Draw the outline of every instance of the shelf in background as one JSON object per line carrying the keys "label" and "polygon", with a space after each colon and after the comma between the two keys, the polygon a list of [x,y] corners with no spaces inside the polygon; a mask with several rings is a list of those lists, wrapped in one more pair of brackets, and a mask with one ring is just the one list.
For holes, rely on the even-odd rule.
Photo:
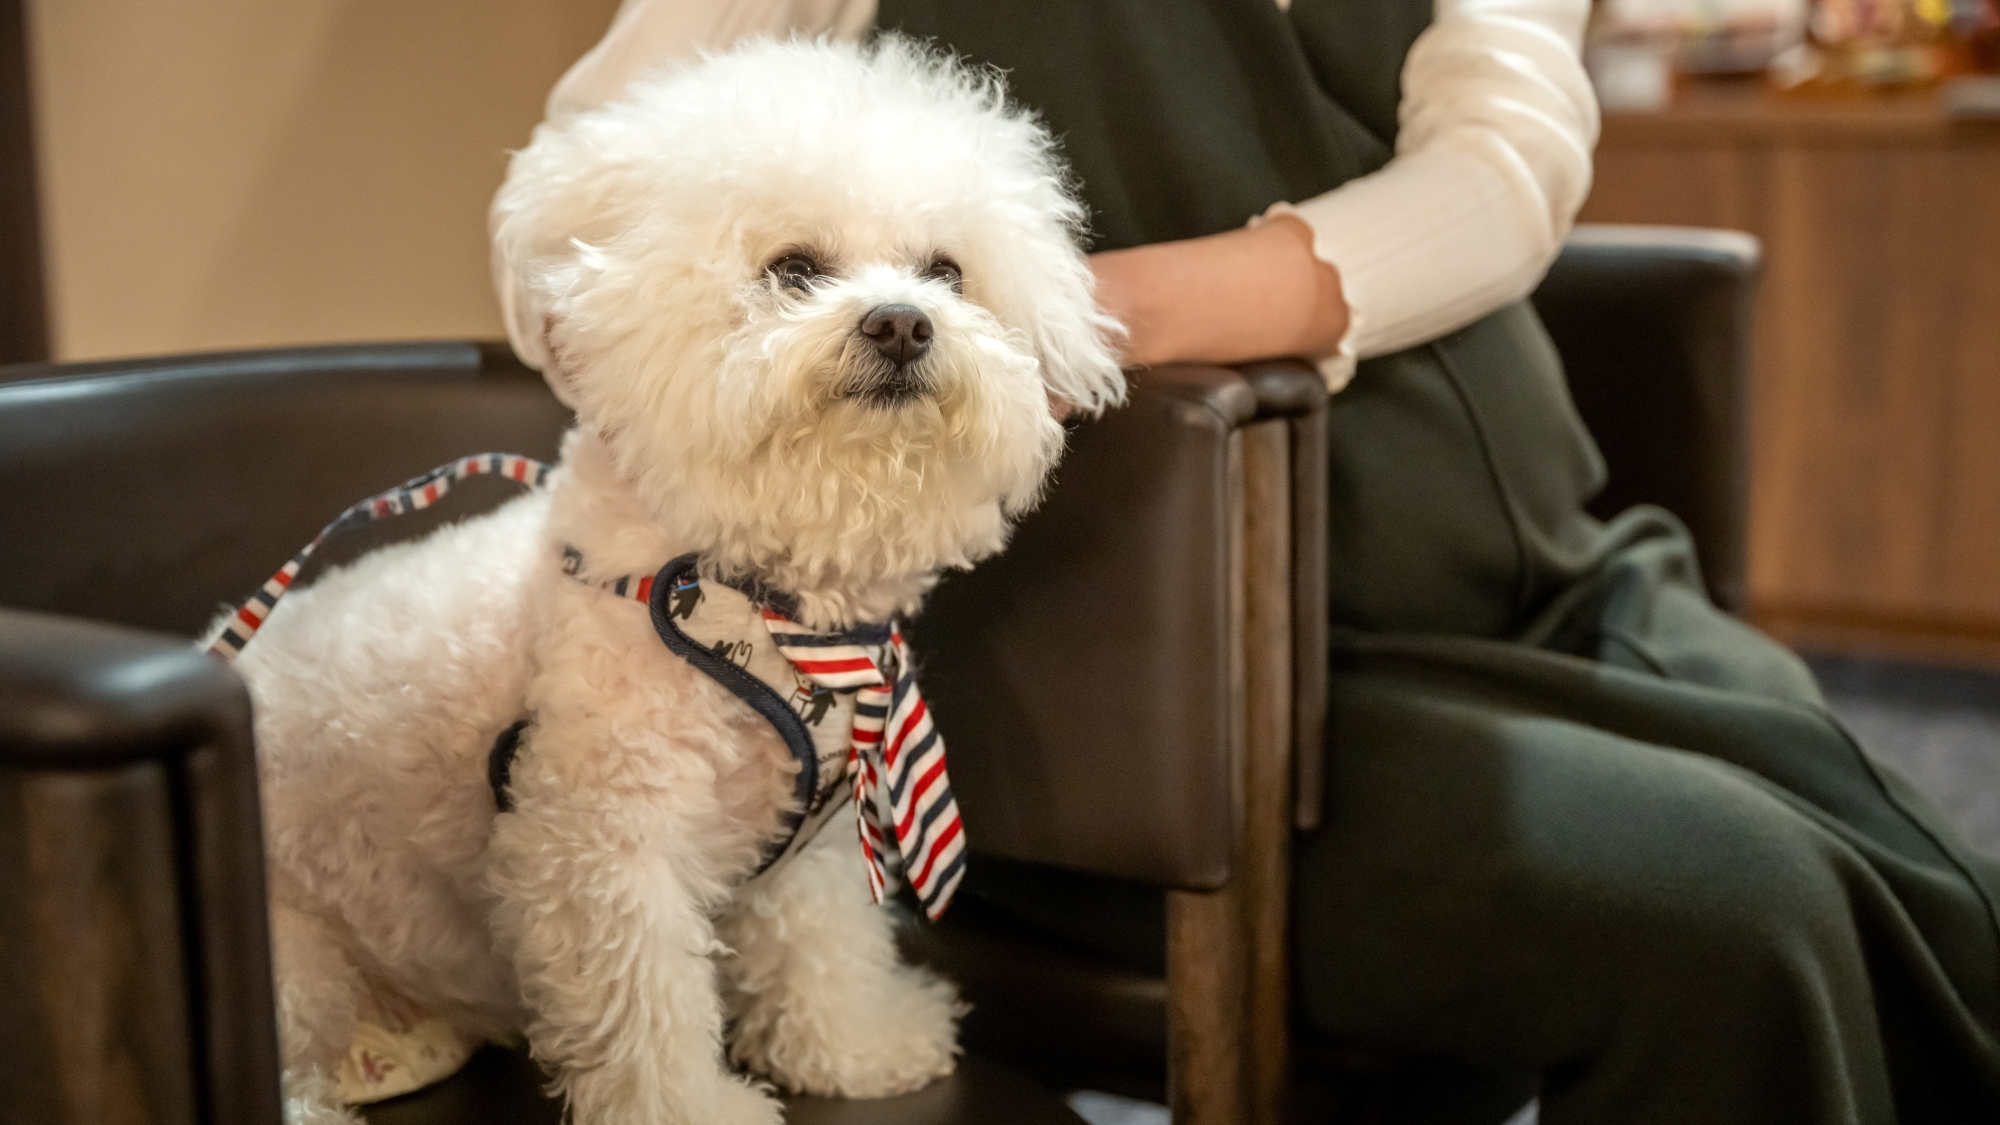
{"label": "shelf in background", "polygon": [[1926,93],[1826,99],[1775,95],[1753,80],[1689,83],[1673,108],[1657,114],[1607,114],[1590,198],[1581,221],[1712,226],[1750,231],[1764,242],[1765,264],[1753,370],[1750,617],[1787,640],[2000,665],[2000,122],[1953,120]]}
{"label": "shelf in background", "polygon": [[2000,120],[1950,117],[1933,93],[1926,90],[1865,93],[1777,93],[1759,77],[1690,80],[1677,87],[1673,105],[1658,112],[1606,112],[1601,145],[1700,145],[1734,142],[1970,144],[2000,143]]}

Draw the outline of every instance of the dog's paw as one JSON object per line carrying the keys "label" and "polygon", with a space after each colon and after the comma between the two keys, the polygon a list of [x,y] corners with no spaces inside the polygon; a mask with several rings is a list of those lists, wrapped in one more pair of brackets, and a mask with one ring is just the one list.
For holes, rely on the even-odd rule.
{"label": "dog's paw", "polygon": [[720,1085],[710,1106],[699,1109],[697,1120],[704,1125],[712,1121],[718,1125],[783,1125],[783,1107],[762,1084],[730,1079]]}
{"label": "dog's paw", "polygon": [[332,1078],[316,1067],[302,1070],[287,1070],[283,1077],[283,1125],[362,1125],[361,1120],[340,1101],[337,1085]]}
{"label": "dog's paw", "polygon": [[923,969],[903,966],[854,1003],[811,1003],[794,994],[761,1006],[762,1011],[740,1024],[731,1055],[738,1061],[794,1092],[842,1098],[878,1098],[909,1092],[953,1072],[958,1052],[956,1023],[965,1010],[950,983]]}
{"label": "dog's paw", "polygon": [[621,1066],[582,1072],[559,1073],[559,1090],[567,1100],[571,1125],[783,1125],[783,1108],[767,1085],[715,1068]]}

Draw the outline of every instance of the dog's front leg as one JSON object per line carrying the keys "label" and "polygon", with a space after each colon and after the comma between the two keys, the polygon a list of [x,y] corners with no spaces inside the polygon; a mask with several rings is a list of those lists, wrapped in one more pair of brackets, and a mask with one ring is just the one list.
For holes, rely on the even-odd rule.
{"label": "dog's front leg", "polygon": [[489,885],[497,895],[496,938],[512,957],[531,1018],[527,1033],[533,1054],[553,1070],[577,1125],[775,1125],[782,1119],[778,1103],[761,1089],[727,1071],[722,1058],[722,1014],[710,955],[717,947],[697,881],[706,864],[692,840],[663,813],[622,801],[612,805],[571,800],[523,801],[517,811],[498,816],[491,844]]}
{"label": "dog's front leg", "polygon": [[962,1011],[953,985],[922,968],[901,963],[895,944],[891,911],[872,903],[852,811],[834,818],[795,860],[744,889],[721,923],[721,937],[735,952],[723,962],[733,1023],[731,1056],[795,1092],[854,1098],[882,1097],[915,1089],[952,1072],[957,1049],[956,1023]]}

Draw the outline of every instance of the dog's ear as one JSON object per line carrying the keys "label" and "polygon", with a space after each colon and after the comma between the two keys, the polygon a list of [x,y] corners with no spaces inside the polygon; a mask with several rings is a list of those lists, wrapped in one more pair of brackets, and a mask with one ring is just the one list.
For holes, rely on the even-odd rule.
{"label": "dog's ear", "polygon": [[1042,376],[1052,398],[1068,405],[1056,411],[1059,418],[1071,412],[1095,416],[1126,401],[1126,382],[1117,358],[1127,334],[1125,327],[1099,307],[1094,299],[1095,279],[1081,253],[1070,247],[1049,255],[1035,291],[1039,297],[1024,319],[1041,365]]}
{"label": "dog's ear", "polygon": [[1112,406],[1122,406],[1126,397],[1126,380],[1117,360],[1127,335],[1126,327],[1097,305],[1096,278],[1080,253],[1076,255],[1073,271],[1082,291],[1080,302],[1047,317],[1038,335],[1038,349],[1042,354],[1042,378],[1052,392],[1086,414],[1100,414]]}
{"label": "dog's ear", "polygon": [[558,401],[573,410],[577,410],[575,378],[572,368],[572,359],[565,354],[559,342],[560,321],[552,314],[545,314],[542,319],[541,347],[544,358],[542,373]]}
{"label": "dog's ear", "polygon": [[493,273],[513,347],[525,364],[541,369],[555,396],[572,410],[579,407],[575,347],[563,345],[574,333],[559,307],[600,265],[593,244],[629,227],[644,201],[644,173],[629,162],[614,161],[604,155],[630,146],[618,134],[631,131],[628,122],[593,116],[581,122],[539,125],[529,146],[512,154],[506,179],[489,212]]}
{"label": "dog's ear", "polygon": [[1041,308],[1033,338],[1042,364],[1042,379],[1051,395],[1067,402],[1071,410],[1094,416],[1113,406],[1122,406],[1126,397],[1126,380],[1117,360],[1129,332],[1096,303],[1096,280],[1079,253],[1063,288],[1072,289],[1072,300]]}
{"label": "dog's ear", "polygon": [[1126,385],[1118,358],[1128,334],[1124,326],[1099,307],[1095,299],[1096,279],[1080,246],[1088,232],[1088,211],[1077,195],[1054,141],[1030,114],[1001,108],[987,119],[998,139],[990,148],[1014,156],[988,164],[989,175],[1007,204],[1007,219],[993,224],[972,263],[967,286],[981,278],[978,297],[1005,323],[1025,334],[1040,365],[1041,378],[1052,397],[1069,404],[1071,412],[1094,416],[1126,400]]}

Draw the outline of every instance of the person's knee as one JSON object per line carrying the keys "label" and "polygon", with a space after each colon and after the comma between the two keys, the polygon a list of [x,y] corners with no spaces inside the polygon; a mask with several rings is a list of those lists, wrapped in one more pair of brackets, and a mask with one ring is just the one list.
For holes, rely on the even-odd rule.
{"label": "person's knee", "polygon": [[1838,838],[1805,813],[1748,778],[1708,763],[1715,774],[1688,795],[1698,801],[1677,828],[1681,841],[1662,840],[1659,851],[1623,873],[1630,883],[1624,947],[1637,952],[1634,967],[1638,987],[1682,987],[1697,990],[1710,1004],[1733,997],[1768,1004],[1770,992],[1820,988],[1834,963],[1849,960],[1856,942],[1849,888],[1862,865]]}

